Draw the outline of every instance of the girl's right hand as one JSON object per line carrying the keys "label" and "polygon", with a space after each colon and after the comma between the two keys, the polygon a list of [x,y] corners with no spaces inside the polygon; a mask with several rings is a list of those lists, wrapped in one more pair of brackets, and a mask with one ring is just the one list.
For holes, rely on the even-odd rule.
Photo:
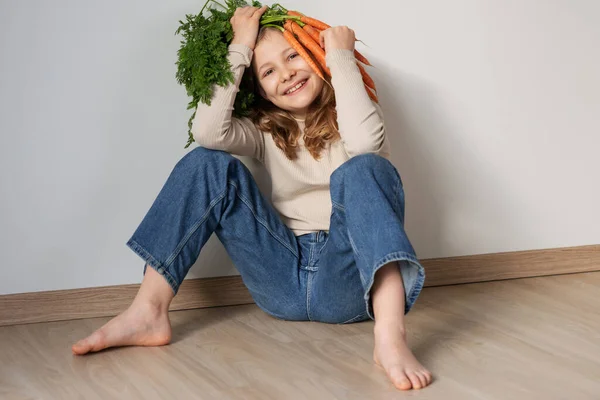
{"label": "girl's right hand", "polygon": [[240,7],[236,9],[230,21],[234,35],[232,42],[232,44],[243,44],[254,50],[259,29],[259,21],[265,11],[269,7],[265,5],[260,8],[249,6]]}

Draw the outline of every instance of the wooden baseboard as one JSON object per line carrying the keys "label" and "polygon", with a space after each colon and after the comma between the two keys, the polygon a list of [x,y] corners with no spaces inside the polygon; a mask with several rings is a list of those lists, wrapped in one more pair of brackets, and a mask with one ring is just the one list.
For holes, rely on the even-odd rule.
{"label": "wooden baseboard", "polygon": [[600,271],[600,244],[583,246],[547,249],[507,252],[431,259],[423,260],[422,264],[426,270],[427,276],[425,286],[436,286],[531,277],[583,272]]}
{"label": "wooden baseboard", "polygon": [[[420,260],[427,273],[425,287],[519,278],[596,271],[600,271],[600,245],[585,246],[476,255]],[[139,284],[123,285],[15,294],[0,296],[0,326],[96,317],[114,316],[126,309],[134,298],[139,288]],[[170,311],[199,308],[245,304],[254,303],[240,276],[236,276],[184,280],[177,295],[170,306]]]}

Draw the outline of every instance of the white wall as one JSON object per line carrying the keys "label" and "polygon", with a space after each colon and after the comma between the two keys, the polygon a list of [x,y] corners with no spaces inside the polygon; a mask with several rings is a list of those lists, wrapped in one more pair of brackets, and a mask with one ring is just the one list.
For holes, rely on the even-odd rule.
{"label": "white wall", "polygon": [[[357,46],[377,68],[369,70],[377,83],[393,149],[393,160],[403,177],[407,199],[406,228],[420,258],[595,244],[600,243],[600,75],[600,3],[594,0],[456,1],[371,1],[366,9],[363,1],[302,1],[283,3],[336,25],[349,25],[369,47]],[[2,191],[0,207],[0,294],[135,283],[141,282],[143,261],[124,245],[149,208],[176,162],[191,149],[184,149],[188,116],[186,91],[175,82],[175,63],[180,37],[173,35],[185,13],[197,13],[204,1],[127,1],[81,2],[70,0],[0,1],[0,179]],[[238,274],[214,234],[188,277],[200,277]],[[264,171],[245,158],[264,186]]]}

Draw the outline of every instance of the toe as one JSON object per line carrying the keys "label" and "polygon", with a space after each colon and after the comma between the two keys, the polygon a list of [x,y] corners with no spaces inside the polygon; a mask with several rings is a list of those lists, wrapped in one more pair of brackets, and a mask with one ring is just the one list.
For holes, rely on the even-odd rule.
{"label": "toe", "polygon": [[421,372],[415,372],[415,373],[418,377],[420,380],[421,384],[421,388],[422,388],[428,385],[427,379],[423,373]]}
{"label": "toe", "polygon": [[408,372],[407,375],[411,382],[414,389],[420,389],[422,386],[421,382],[418,376],[413,372]]}
{"label": "toe", "polygon": [[96,352],[103,349],[107,347],[107,342],[106,335],[102,330],[98,330],[100,331],[97,331],[90,337],[88,341],[89,345],[89,351],[93,351]]}
{"label": "toe", "polygon": [[392,367],[390,370],[390,378],[395,387],[402,390],[408,390],[412,388],[412,384],[404,372],[400,367]]}
{"label": "toe", "polygon": [[86,353],[98,351],[106,347],[106,338],[104,333],[100,329],[91,335],[73,345],[72,350],[77,354],[86,354]]}
{"label": "toe", "polygon": [[72,352],[76,354],[83,354],[87,352],[86,340],[80,340],[72,346]]}
{"label": "toe", "polygon": [[426,370],[424,370],[423,373],[427,381],[428,386],[430,383],[431,385],[432,380],[432,376],[430,372]]}

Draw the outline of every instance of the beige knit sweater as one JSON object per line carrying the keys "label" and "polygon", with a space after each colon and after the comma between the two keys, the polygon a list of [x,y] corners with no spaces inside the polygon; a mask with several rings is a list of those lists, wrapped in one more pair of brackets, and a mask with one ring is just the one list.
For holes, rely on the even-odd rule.
{"label": "beige knit sweater", "polygon": [[[330,50],[326,56],[326,63],[332,73],[332,85],[335,91],[339,130],[342,139],[323,149],[320,160],[316,161],[305,148],[303,139],[299,141],[298,159],[292,161],[276,146],[270,134],[259,131],[249,119],[232,117],[233,106],[245,68],[250,66],[254,50],[242,44],[230,44],[228,56],[236,82],[225,87],[217,86],[210,106],[199,102],[191,132],[199,145],[206,148],[226,151],[232,154],[253,157],[262,163],[270,175],[272,183],[271,203],[278,212],[283,222],[293,231],[296,236],[319,230],[328,231],[332,209],[329,187],[332,172],[351,157],[364,153],[376,153],[389,159],[390,147],[386,134],[381,108],[370,99],[364,88],[361,75],[352,51],[343,49]],[[304,133],[304,121],[297,119],[300,129]]]}

